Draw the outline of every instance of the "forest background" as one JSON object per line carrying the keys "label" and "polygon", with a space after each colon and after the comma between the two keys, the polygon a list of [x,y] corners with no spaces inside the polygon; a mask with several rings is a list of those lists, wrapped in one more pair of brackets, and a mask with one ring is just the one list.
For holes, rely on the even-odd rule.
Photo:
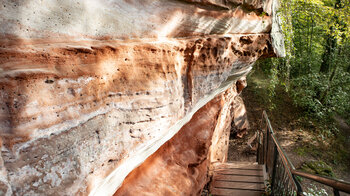
{"label": "forest background", "polygon": [[[254,129],[259,129],[258,121],[261,117],[262,110],[267,110],[274,127],[278,134],[283,147],[298,169],[304,169],[308,172],[324,176],[326,170],[330,169],[328,176],[350,181],[350,88],[350,0],[280,0],[280,13],[285,42],[286,54],[285,58],[273,58],[259,61],[255,64],[254,69],[248,78],[248,86],[243,93],[243,97],[247,106],[248,114]],[[321,172],[308,170],[309,165],[315,163],[326,166]]]}
{"label": "forest background", "polygon": [[275,109],[274,98],[276,98],[276,87],[283,86],[285,91],[292,99],[294,104],[303,109],[305,116],[322,128],[322,132],[327,136],[337,134],[337,128],[334,123],[334,118],[339,117],[345,120],[350,125],[350,17],[350,0],[280,0],[281,7],[280,14],[282,17],[282,28],[284,33],[286,50],[286,57],[282,58],[268,59],[257,63],[256,67],[269,76],[269,109]]}

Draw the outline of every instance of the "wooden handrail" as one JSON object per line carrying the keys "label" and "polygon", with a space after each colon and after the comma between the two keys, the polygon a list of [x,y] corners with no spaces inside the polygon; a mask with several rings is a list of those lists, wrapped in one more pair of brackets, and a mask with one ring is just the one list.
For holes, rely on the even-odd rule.
{"label": "wooden handrail", "polygon": [[288,166],[289,169],[294,170],[295,170],[295,167],[294,166],[286,155],[283,149],[280,145],[276,137],[275,136],[274,132],[269,119],[267,115],[266,111],[263,111],[263,114],[267,122],[268,127],[270,131],[275,144],[276,144],[276,146],[278,150],[281,154],[282,158],[287,162]]}
{"label": "wooden handrail", "polygon": [[269,131],[272,137],[271,137],[281,157],[283,163],[286,168],[288,168],[292,175],[300,176],[320,183],[328,186],[333,188],[336,192],[341,191],[346,193],[350,193],[350,182],[348,182],[331,178],[325,177],[320,176],[300,171],[296,170],[294,166],[285,153],[283,149],[280,145],[277,139],[274,134],[274,132],[268,117],[266,111],[263,111],[263,117],[266,121],[268,129],[265,131]]}
{"label": "wooden handrail", "polygon": [[345,181],[335,179],[326,177],[319,176],[317,175],[304,172],[296,170],[292,170],[292,173],[295,175],[310,179],[311,180],[318,182],[325,185],[329,186],[338,190],[346,193],[350,193],[350,183]]}
{"label": "wooden handrail", "polygon": [[286,155],[283,149],[280,145],[274,133],[272,126],[268,117],[266,111],[263,111],[263,117],[266,121],[267,130],[265,131],[269,132],[273,142],[274,143],[278,153],[280,156],[282,163],[287,170],[286,171],[287,175],[288,175],[290,180],[293,185],[298,192],[298,195],[301,195],[302,190],[298,182],[295,181],[292,173],[292,169],[294,169],[294,166]]}

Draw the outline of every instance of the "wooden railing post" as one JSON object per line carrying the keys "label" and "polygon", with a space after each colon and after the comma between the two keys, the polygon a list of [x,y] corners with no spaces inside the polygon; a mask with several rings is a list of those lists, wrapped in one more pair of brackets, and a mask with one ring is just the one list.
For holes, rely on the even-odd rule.
{"label": "wooden railing post", "polygon": [[262,157],[263,157],[263,142],[262,140],[263,136],[261,131],[257,131],[257,142],[258,140],[257,153],[256,162],[258,162],[258,164],[264,164]]}

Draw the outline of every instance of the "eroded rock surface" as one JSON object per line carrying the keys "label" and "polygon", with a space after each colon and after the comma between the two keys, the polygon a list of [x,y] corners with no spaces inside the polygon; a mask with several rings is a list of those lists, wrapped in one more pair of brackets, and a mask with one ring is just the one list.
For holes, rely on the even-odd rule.
{"label": "eroded rock surface", "polygon": [[[245,76],[256,59],[276,56],[277,52],[270,34],[274,19],[273,0],[260,1],[234,0],[229,1],[199,0],[175,1],[171,0],[153,1],[122,0],[118,1],[97,0],[53,1],[45,2],[36,0],[20,1],[3,0],[0,6],[0,102],[0,129],[2,149],[0,163],[0,193],[20,195],[112,195],[121,186],[128,173],[129,177],[117,193],[128,194],[131,186],[135,186],[141,194],[145,176],[137,174],[145,170],[146,177],[153,175],[153,186],[161,187],[152,194],[174,193],[197,194],[207,180],[207,169],[211,161],[224,161],[231,121],[235,118],[233,110],[237,95],[244,87],[243,83],[236,86],[236,81]],[[182,174],[185,185],[176,184],[173,178]],[[144,191],[152,195],[150,187]],[[171,154],[172,158],[166,159],[166,154]],[[168,184],[164,184],[164,178],[168,178]],[[179,188],[169,190],[172,185]]]}
{"label": "eroded rock surface", "polygon": [[190,121],[184,126],[180,130],[172,139],[167,142],[141,165],[130,174],[126,179],[123,186],[117,191],[115,195],[188,195],[195,194],[199,195],[206,182],[206,171],[209,164],[209,159],[207,159],[208,150],[211,144],[211,138],[219,117],[220,111],[224,104],[224,95],[216,97],[195,113]]}

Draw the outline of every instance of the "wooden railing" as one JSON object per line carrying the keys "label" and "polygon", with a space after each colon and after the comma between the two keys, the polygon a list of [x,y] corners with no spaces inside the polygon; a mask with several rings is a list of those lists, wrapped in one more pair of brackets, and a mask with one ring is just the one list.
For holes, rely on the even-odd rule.
{"label": "wooden railing", "polygon": [[322,177],[317,175],[306,173],[301,171],[297,171],[283,150],[278,141],[275,135],[270,122],[267,115],[264,110],[262,121],[262,130],[258,134],[258,142],[257,163],[266,165],[266,171],[268,175],[270,180],[271,190],[272,195],[302,195],[303,191],[299,181],[294,177],[298,176],[306,178],[333,188],[334,195],[338,196],[340,191],[346,193],[350,193],[350,183],[343,181],[331,178]]}

